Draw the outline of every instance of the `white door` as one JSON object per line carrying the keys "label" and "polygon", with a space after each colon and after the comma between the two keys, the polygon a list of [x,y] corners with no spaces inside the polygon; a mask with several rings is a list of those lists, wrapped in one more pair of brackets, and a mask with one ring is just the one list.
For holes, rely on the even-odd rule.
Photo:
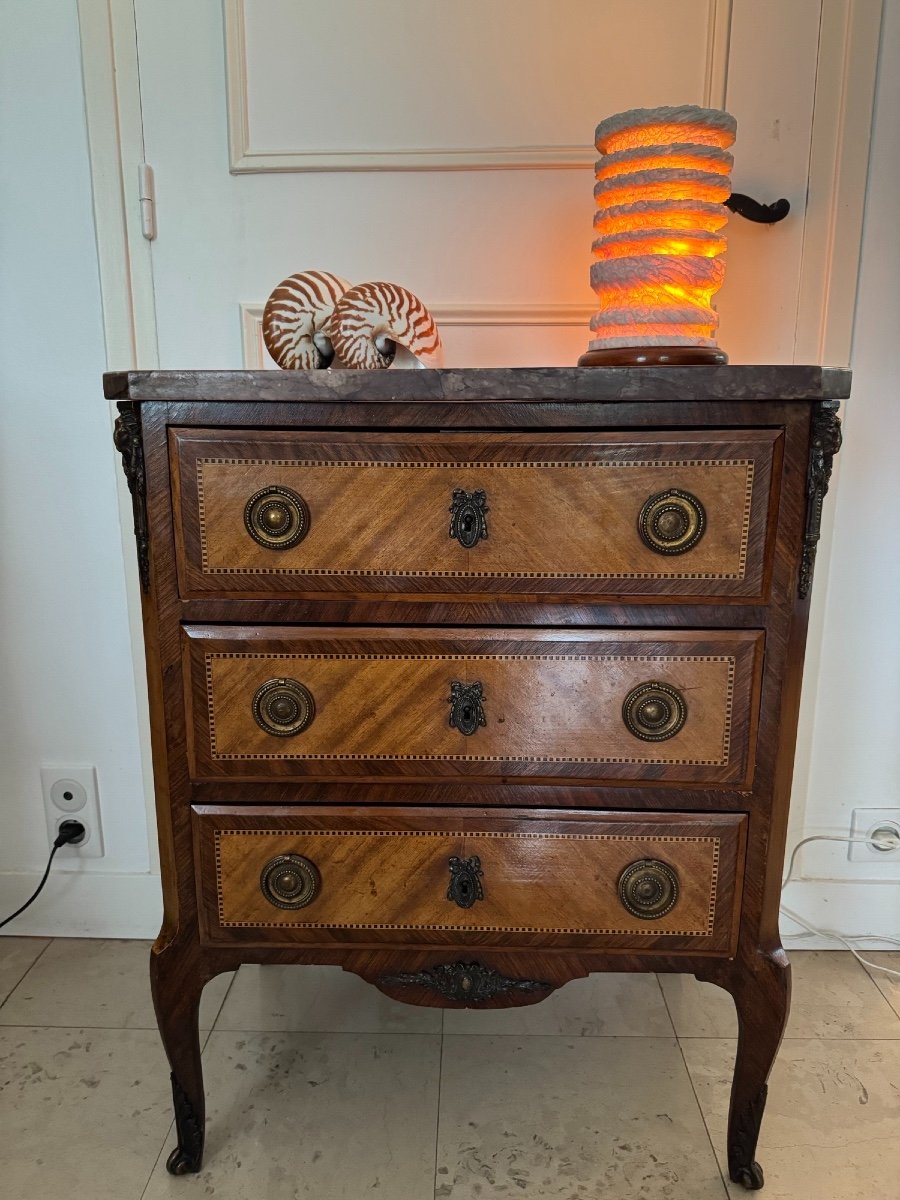
{"label": "white door", "polygon": [[[134,0],[144,152],[155,173],[158,235],[150,252],[161,368],[270,367],[259,333],[260,310],[271,288],[292,271],[327,269],[356,282],[385,278],[412,288],[433,309],[443,332],[447,366],[573,364],[587,343],[595,123],[629,107],[689,103],[728,107],[738,119],[733,188],[765,202],[787,197],[792,213],[770,228],[731,217],[726,283],[719,297],[720,343],[734,362],[793,362],[803,342],[804,260],[817,252],[806,210],[820,51],[821,7],[837,0],[513,0],[179,0]],[[831,64],[833,89],[841,86],[840,64]]]}

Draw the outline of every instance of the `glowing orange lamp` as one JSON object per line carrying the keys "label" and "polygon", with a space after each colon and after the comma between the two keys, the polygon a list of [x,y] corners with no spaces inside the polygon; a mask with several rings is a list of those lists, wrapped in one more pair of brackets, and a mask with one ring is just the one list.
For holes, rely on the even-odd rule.
{"label": "glowing orange lamp", "polygon": [[607,118],[597,126],[595,144],[601,155],[596,168],[592,286],[600,305],[591,320],[591,341],[578,366],[727,363],[727,355],[716,346],[718,316],[711,301],[724,280],[725,225],[729,216],[724,204],[731,194],[732,145],[737,121],[725,111],[686,106],[631,110]]}

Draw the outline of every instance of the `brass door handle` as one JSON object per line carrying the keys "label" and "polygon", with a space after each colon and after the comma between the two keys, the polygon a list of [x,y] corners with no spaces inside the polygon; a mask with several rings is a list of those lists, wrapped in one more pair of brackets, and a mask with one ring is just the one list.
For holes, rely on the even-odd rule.
{"label": "brass door handle", "polygon": [[659,742],[675,736],[682,728],[687,718],[687,704],[682,693],[670,685],[658,682],[648,682],[639,685],[629,692],[623,704],[622,714],[625,725],[633,735],[644,741]]}
{"label": "brass door handle", "polygon": [[310,524],[309,510],[302,496],[290,488],[281,485],[264,487],[252,495],[245,505],[244,516],[245,526],[249,534],[259,544],[272,550],[286,550],[300,542],[307,534]]}
{"label": "brass door handle", "polygon": [[488,538],[486,514],[489,510],[486,501],[486,491],[479,490],[469,493],[462,489],[454,489],[450,508],[451,518],[449,530],[449,538],[455,538],[464,549],[471,549],[483,538]]}
{"label": "brass door handle", "polygon": [[252,700],[252,713],[255,721],[267,734],[279,737],[291,737],[303,732],[313,721],[315,714],[315,704],[311,692],[297,680],[286,678],[274,678],[267,681],[258,688]]}
{"label": "brass door handle", "polygon": [[487,725],[484,707],[485,698],[481,682],[465,683],[452,680],[450,697],[448,702],[451,706],[449,725],[469,737],[479,728]]}
{"label": "brass door handle", "polygon": [[649,497],[640,510],[638,521],[639,535],[648,548],[661,555],[680,555],[692,549],[701,539],[706,527],[706,515],[703,506],[697,497],[686,491],[672,488]]}
{"label": "brass door handle", "polygon": [[321,876],[314,863],[305,857],[294,854],[278,855],[264,865],[260,878],[260,885],[263,896],[274,906],[284,909],[299,909],[307,906],[316,898],[321,888]]}
{"label": "brass door handle", "polygon": [[618,882],[618,890],[620,901],[630,914],[644,920],[656,920],[667,914],[676,904],[679,893],[678,878],[670,866],[658,860],[644,859],[635,862],[626,867]]}

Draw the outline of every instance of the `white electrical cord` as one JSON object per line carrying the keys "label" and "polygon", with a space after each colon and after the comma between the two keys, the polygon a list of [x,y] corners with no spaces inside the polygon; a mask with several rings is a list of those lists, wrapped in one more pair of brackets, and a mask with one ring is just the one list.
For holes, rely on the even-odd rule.
{"label": "white electrical cord", "polygon": [[[842,935],[834,931],[821,930],[811,925],[783,904],[779,911],[807,932],[796,937],[818,936],[835,940],[844,945],[862,965],[892,977],[900,979],[900,971],[883,966],[864,958],[851,943],[855,941],[865,941],[869,940],[886,941],[894,945],[900,946],[900,939],[890,937],[883,935]],[[782,883],[782,893],[793,880],[793,873],[798,854],[802,847],[812,842],[825,841],[878,845],[877,839],[845,835],[811,835],[799,841],[794,847],[789,860],[788,869]]]}

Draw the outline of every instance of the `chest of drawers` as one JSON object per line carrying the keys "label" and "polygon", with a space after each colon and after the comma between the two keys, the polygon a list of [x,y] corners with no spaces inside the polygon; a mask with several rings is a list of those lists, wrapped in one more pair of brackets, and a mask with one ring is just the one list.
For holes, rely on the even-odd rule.
{"label": "chest of drawers", "polygon": [[754,1156],[771,1066],[787,1019],[790,970],[779,940],[778,907],[811,579],[824,495],[839,442],[837,401],[849,393],[849,371],[804,367],[669,368],[275,373],[139,372],[106,376],[106,395],[119,401],[116,440],[131,488],[142,593],[165,916],[150,962],[156,1013],[170,1064],[179,1143],[168,1164],[174,1174],[199,1170],[204,1142],[204,1096],[197,1027],[200,992],[210,977],[244,963],[341,964],[397,999],[428,1005],[485,1007],[536,1003],[567,982],[595,970],[689,972],[732,993],[740,1027],[727,1140],[730,1176],[754,1189],[763,1181]]}

